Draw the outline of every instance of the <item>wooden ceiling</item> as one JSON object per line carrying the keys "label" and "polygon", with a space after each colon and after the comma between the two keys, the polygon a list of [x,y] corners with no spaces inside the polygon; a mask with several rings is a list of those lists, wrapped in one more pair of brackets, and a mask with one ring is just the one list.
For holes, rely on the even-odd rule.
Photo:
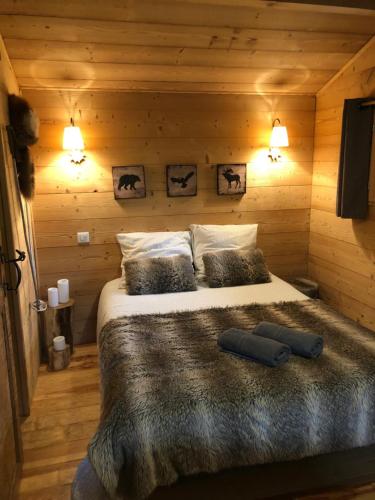
{"label": "wooden ceiling", "polygon": [[[375,33],[375,10],[366,8],[371,0],[358,1],[355,8],[338,6],[338,4],[353,5],[351,1],[301,2],[250,0],[0,0],[0,32],[3,37],[21,88],[88,89],[92,90],[198,92],[229,92],[315,94]],[[318,5],[327,2],[334,5]]]}

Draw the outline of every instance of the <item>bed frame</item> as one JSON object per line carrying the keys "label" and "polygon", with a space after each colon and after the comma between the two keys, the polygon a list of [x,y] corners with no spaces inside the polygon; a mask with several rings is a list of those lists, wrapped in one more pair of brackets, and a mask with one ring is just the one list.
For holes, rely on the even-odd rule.
{"label": "bed frame", "polygon": [[[204,474],[183,478],[171,486],[157,488],[149,498],[153,500],[192,500],[201,500],[213,497],[217,500],[243,500],[271,498],[291,498],[296,495],[307,494],[322,489],[358,485],[375,481],[375,444],[371,446],[306,458],[296,461],[273,463],[223,471],[217,474]],[[89,461],[86,457],[79,466],[72,488],[72,500],[110,500]]]}

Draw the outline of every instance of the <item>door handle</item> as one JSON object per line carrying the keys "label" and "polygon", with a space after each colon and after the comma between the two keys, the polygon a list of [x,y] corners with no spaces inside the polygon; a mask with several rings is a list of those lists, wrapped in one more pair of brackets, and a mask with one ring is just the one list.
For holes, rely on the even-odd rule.
{"label": "door handle", "polygon": [[12,264],[15,266],[17,278],[16,285],[13,287],[8,284],[9,283],[4,284],[4,289],[5,287],[7,291],[17,291],[20,285],[22,278],[22,274],[21,269],[18,263],[18,262],[22,262],[25,261],[26,257],[26,253],[17,249],[16,248],[17,257],[13,259],[6,259],[3,253],[0,257],[2,263],[8,264]]}

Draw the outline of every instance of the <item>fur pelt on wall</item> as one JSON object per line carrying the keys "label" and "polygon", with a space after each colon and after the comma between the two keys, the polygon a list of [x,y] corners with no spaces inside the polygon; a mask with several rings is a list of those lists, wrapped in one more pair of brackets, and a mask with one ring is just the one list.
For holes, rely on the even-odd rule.
{"label": "fur pelt on wall", "polygon": [[31,158],[29,147],[37,142],[39,135],[39,120],[37,115],[24,98],[12,94],[8,96],[9,118],[12,134],[13,152],[16,162],[20,189],[23,195],[27,198],[32,198],[34,194],[35,183],[34,174],[34,165]]}

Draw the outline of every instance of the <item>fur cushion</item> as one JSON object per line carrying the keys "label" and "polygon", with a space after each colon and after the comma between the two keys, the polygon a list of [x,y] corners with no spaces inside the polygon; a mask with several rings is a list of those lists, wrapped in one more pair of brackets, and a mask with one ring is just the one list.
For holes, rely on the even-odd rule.
{"label": "fur cushion", "polygon": [[138,259],[129,260],[124,263],[126,284],[128,295],[134,295],[158,294],[191,291],[196,291],[196,285],[193,266],[190,257],[185,255],[177,255],[179,256]]}
{"label": "fur cushion", "polygon": [[265,283],[270,282],[271,280],[261,249],[249,250],[251,251],[231,250],[225,250],[217,252],[207,253],[203,255],[203,260],[205,268],[205,273],[210,287],[215,288],[235,286],[250,284]]}

